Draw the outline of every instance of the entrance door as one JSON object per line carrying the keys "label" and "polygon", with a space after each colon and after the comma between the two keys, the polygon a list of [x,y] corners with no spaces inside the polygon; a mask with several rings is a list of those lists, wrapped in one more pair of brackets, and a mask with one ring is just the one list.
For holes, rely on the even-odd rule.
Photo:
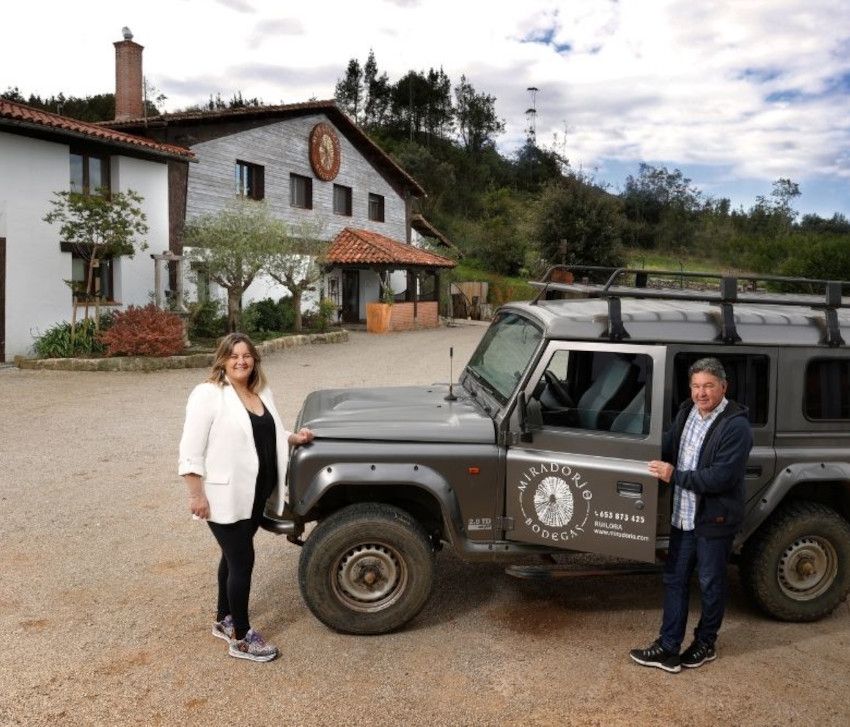
{"label": "entrance door", "polygon": [[648,474],[647,461],[660,457],[662,430],[665,348],[612,344],[551,342],[526,388],[526,427],[532,441],[520,441],[508,449],[506,467],[507,539],[651,562],[655,560],[659,482]]}
{"label": "entrance door", "polygon": [[360,321],[359,306],[359,271],[355,270],[342,270],[342,308],[341,315],[343,323],[356,323]]}

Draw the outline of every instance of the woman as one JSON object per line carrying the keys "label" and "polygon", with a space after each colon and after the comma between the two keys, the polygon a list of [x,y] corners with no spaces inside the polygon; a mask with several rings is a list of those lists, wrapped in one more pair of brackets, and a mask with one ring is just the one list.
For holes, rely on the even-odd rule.
{"label": "woman", "polygon": [[277,490],[281,502],[288,458],[288,446],[294,447],[311,442],[314,434],[306,427],[294,434],[284,429],[261,367],[261,359],[252,341],[245,334],[233,333],[225,337],[218,347],[210,376],[205,383],[198,385],[189,396],[183,433],[180,444],[179,471],[187,485],[189,508],[194,517],[206,520],[222,551],[218,572],[218,600],[216,621],[212,628],[213,635],[228,641],[230,656],[257,661],[271,661],[279,651],[249,625],[248,606],[254,557],[253,538],[258,528],[267,499]]}

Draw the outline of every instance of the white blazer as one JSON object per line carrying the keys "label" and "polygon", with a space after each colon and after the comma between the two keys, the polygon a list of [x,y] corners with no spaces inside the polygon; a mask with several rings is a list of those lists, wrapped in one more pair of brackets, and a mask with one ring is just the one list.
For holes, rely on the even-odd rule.
{"label": "white blazer", "polygon": [[[184,426],[179,448],[178,475],[196,474],[202,477],[204,489],[210,508],[210,521],[225,524],[251,517],[259,464],[250,420],[247,410],[231,385],[225,384],[202,383],[194,388],[188,399]],[[258,393],[264,406],[272,415],[276,429],[278,484],[270,498],[277,512],[282,512],[289,451],[288,439],[290,432],[285,429],[275,406],[270,389],[266,388]]]}

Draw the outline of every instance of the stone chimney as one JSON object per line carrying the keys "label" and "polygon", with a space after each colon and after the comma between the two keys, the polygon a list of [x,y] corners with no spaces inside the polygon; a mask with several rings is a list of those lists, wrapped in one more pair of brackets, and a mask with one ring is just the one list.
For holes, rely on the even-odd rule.
{"label": "stone chimney", "polygon": [[114,42],[116,58],[115,121],[142,118],[144,114],[142,60],[143,47],[132,40],[133,36],[129,28],[125,27],[122,30],[124,41]]}

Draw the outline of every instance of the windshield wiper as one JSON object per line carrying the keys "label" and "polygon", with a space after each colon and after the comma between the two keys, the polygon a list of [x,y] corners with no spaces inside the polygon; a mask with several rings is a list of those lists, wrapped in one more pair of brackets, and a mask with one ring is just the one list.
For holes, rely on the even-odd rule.
{"label": "windshield wiper", "polygon": [[[475,379],[487,393],[498,401],[500,400],[501,396],[495,387],[480,373],[475,369],[471,367],[467,367],[467,370],[472,374]],[[469,392],[474,396],[477,395],[473,392]]]}

